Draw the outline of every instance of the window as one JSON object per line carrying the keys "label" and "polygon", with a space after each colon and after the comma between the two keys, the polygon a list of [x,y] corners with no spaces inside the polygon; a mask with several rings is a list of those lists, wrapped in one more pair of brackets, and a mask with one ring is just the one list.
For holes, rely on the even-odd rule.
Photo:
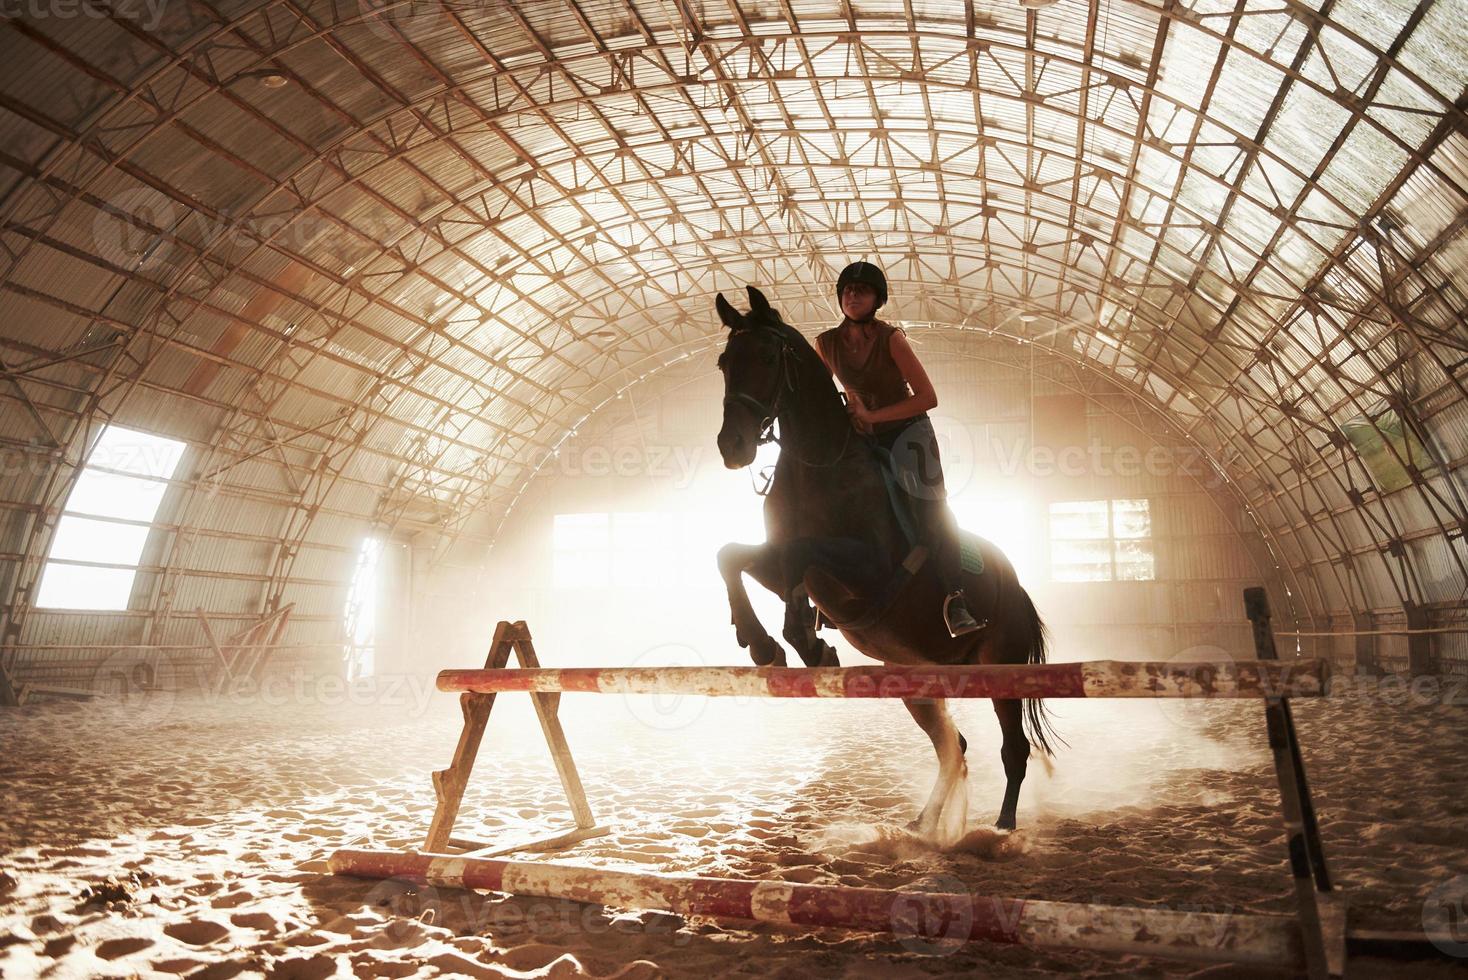
{"label": "window", "polygon": [[1050,505],[1051,576],[1054,581],[1152,580],[1155,574],[1148,501],[1144,499],[1057,502]]}
{"label": "window", "polygon": [[1360,415],[1341,424],[1340,428],[1357,452],[1380,492],[1386,494],[1410,485],[1413,480],[1404,464],[1422,471],[1431,470],[1433,463],[1425,447],[1414,430],[1395,410],[1388,409],[1372,416]]}
{"label": "window", "polygon": [[743,527],[735,515],[701,512],[645,512],[571,513],[555,515],[552,532],[553,584],[555,588],[707,588],[718,583],[715,558],[718,548],[728,540],[761,541],[764,537],[763,527]]}
{"label": "window", "polygon": [[652,587],[671,584],[677,572],[669,562],[676,561],[680,530],[674,515],[652,512],[556,514],[553,530],[553,583],[558,588]]}
{"label": "window", "polygon": [[350,681],[373,676],[375,669],[379,583],[378,571],[383,550],[383,540],[369,538],[364,541],[359,551],[345,610],[345,625],[347,637],[346,664],[346,677]]}
{"label": "window", "polygon": [[64,507],[42,575],[36,606],[43,608],[112,611],[126,609],[152,524],[184,451],[183,442],[110,425],[98,437]]}

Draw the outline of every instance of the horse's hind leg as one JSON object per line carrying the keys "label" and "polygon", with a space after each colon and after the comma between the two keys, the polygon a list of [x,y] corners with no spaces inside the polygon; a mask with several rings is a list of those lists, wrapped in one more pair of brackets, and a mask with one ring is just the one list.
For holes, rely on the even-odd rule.
{"label": "horse's hind leg", "polygon": [[740,646],[749,648],[752,661],[759,666],[786,666],[785,652],[777,640],[770,636],[753,609],[742,579],[743,573],[748,571],[769,588],[772,570],[777,570],[779,565],[772,545],[750,545],[731,543],[721,547],[718,553],[718,568],[725,581],[731,612],[731,622],[736,628],[736,640]]}
{"label": "horse's hind leg", "polygon": [[1006,787],[999,817],[995,825],[1000,829],[1013,830],[1016,825],[1016,812],[1019,793],[1027,771],[1027,762],[1030,752],[1030,744],[1023,730],[1022,717],[1023,702],[1018,699],[995,699],[992,703],[1002,731],[1001,757],[1006,775]]}
{"label": "horse's hind leg", "polygon": [[944,845],[956,842],[962,834],[967,815],[967,767],[963,752],[962,738],[948,713],[945,701],[940,699],[904,699],[904,704],[917,722],[929,736],[940,760],[938,776],[928,801],[919,815],[909,826],[922,837],[937,837]]}

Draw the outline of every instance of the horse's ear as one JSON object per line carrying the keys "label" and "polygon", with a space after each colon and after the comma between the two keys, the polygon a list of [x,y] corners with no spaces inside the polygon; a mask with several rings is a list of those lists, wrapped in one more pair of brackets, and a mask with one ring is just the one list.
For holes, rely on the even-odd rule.
{"label": "horse's ear", "polygon": [[720,292],[716,298],[715,305],[721,320],[726,327],[732,330],[737,329],[743,325],[743,317],[727,302]]}
{"label": "horse's ear", "polygon": [[759,314],[763,316],[770,314],[771,310],[770,303],[761,291],[752,285],[746,287],[751,306],[751,312]]}

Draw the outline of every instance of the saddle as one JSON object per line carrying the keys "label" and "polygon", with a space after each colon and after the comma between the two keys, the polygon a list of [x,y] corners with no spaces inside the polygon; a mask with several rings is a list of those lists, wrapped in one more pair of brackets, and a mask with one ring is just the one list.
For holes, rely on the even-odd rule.
{"label": "saddle", "polygon": [[[908,503],[909,494],[903,484],[913,476],[897,469],[888,450],[871,441],[870,448],[881,464],[881,472],[892,510],[908,550],[906,558],[895,570],[867,611],[856,619],[845,623],[836,623],[817,608],[815,628],[862,629],[873,625],[883,617],[903,588],[922,566],[928,555],[927,547],[919,543],[918,522]],[[970,532],[959,528],[960,568],[980,578],[978,590],[966,590],[970,611],[981,624],[987,621],[997,601],[997,577],[991,573],[986,575],[980,537]]]}

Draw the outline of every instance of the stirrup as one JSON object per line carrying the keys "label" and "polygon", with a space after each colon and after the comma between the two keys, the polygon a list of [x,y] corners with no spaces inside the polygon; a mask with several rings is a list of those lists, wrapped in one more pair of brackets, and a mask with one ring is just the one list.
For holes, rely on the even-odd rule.
{"label": "stirrup", "polygon": [[943,614],[945,625],[951,638],[977,631],[988,623],[977,623],[967,608],[962,590],[956,590],[945,597],[943,607]]}

